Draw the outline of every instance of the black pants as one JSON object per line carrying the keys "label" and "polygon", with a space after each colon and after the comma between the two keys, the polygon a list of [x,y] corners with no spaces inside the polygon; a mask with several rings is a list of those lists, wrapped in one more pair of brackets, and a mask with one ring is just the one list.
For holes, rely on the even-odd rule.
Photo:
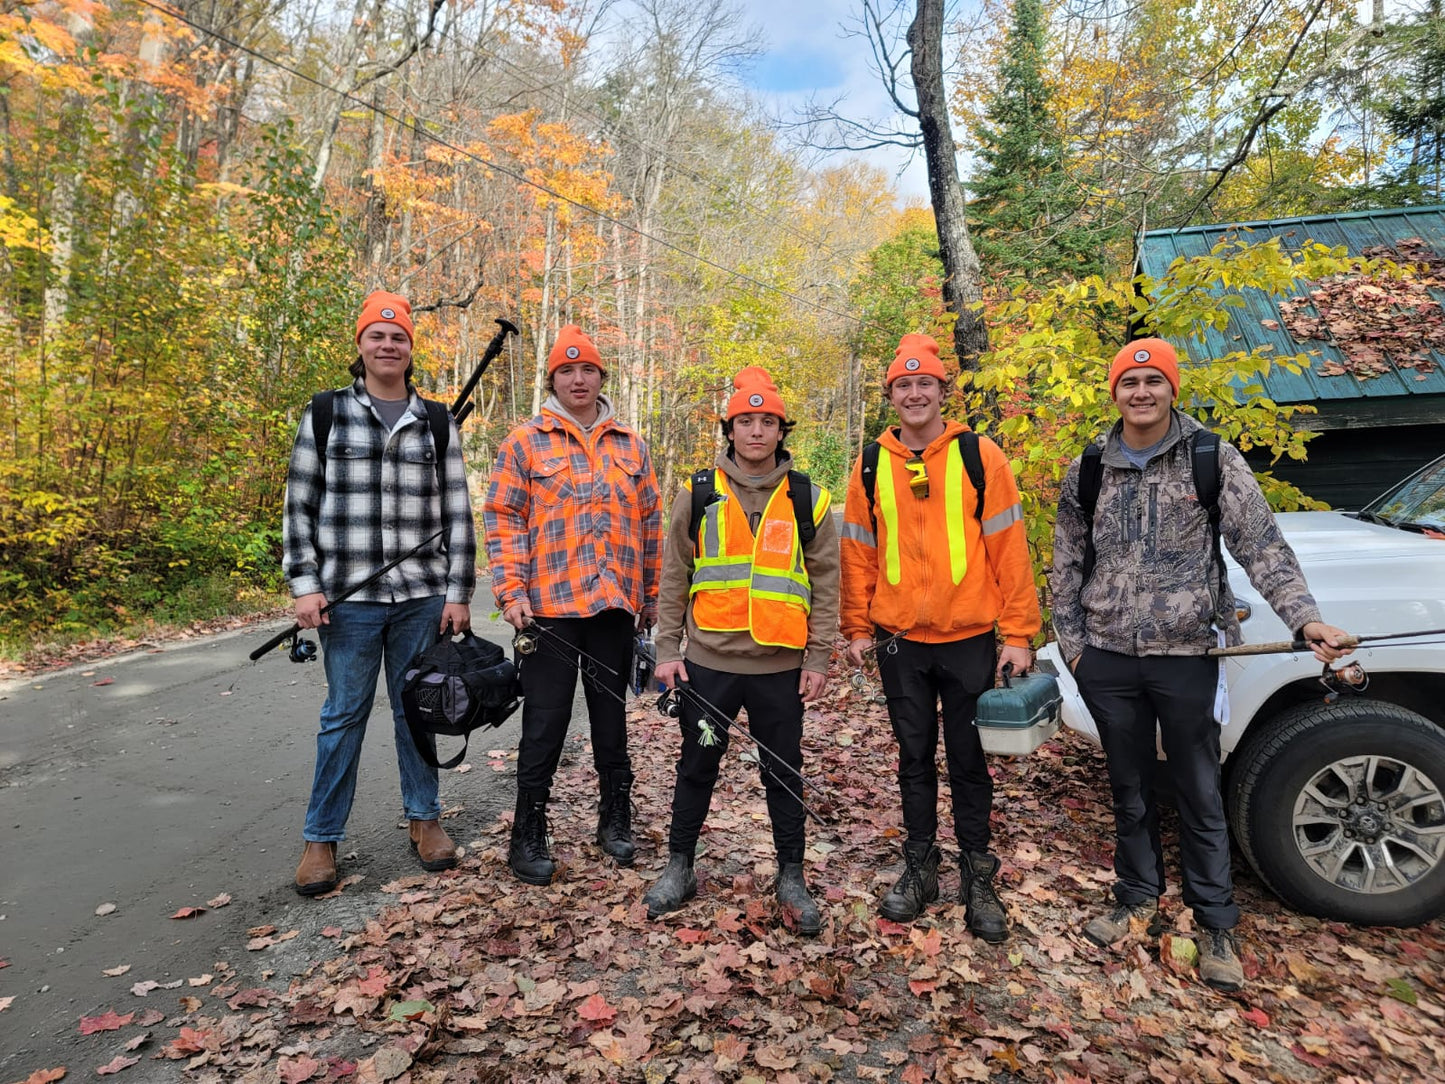
{"label": "black pants", "polygon": [[1156,722],[1176,793],[1180,824],[1184,902],[1193,909],[1199,926],[1218,929],[1236,926],[1240,914],[1233,897],[1228,832],[1220,785],[1220,728],[1213,715],[1219,661],[1212,658],[1159,656],[1134,657],[1086,647],[1074,673],[1081,694],[1098,728],[1107,759],[1116,825],[1114,896],[1122,903],[1133,904],[1162,896],[1165,882],[1154,774],[1156,770]]}
{"label": "black pants", "polygon": [[[736,719],[740,708],[747,711],[749,729],[758,742],[799,772],[802,768],[801,746],[803,705],[799,692],[800,669],[770,674],[740,675],[714,670],[690,661],[686,663],[691,688],[730,719]],[[716,720],[708,720],[718,741],[710,746],[701,745],[699,720],[707,715],[685,692],[680,699],[682,744],[677,763],[669,844],[671,853],[694,854],[731,732]],[[805,814],[798,797],[803,785],[796,775],[779,766],[770,753],[757,749],[778,863],[801,863],[805,847]]]}
{"label": "black pants", "polygon": [[[898,638],[878,652],[879,669],[893,730],[899,746],[898,780],[902,799],[903,818],[909,841],[931,843],[936,841],[938,785],[936,763],[940,700],[955,836],[962,851],[987,853],[991,837],[989,822],[994,788],[974,720],[978,696],[992,686],[997,653],[993,632],[961,640],[931,645]],[[878,629],[878,640],[890,634]]]}
{"label": "black pants", "polygon": [[[571,719],[572,705],[580,668],[589,718],[594,762],[599,773],[630,769],[625,713],[625,699],[635,632],[633,615],[621,610],[608,610],[590,617],[536,618],[536,622],[556,635],[538,634],[536,651],[522,658],[520,677],[523,691],[522,725],[517,774],[518,791],[547,790],[558,766]],[[616,672],[612,674],[597,668],[567,647],[568,643]]]}

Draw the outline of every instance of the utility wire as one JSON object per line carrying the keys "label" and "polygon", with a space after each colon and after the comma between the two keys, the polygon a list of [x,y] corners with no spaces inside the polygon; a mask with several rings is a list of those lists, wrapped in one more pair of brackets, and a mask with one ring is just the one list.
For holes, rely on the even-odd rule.
{"label": "utility wire", "polygon": [[849,322],[887,332],[887,328],[863,320],[857,316],[811,300],[792,291],[716,261],[643,230],[604,211],[567,196],[516,171],[441,138],[415,122],[410,122],[354,94],[329,85],[261,51],[211,29],[185,15],[154,0],[136,0],[142,5],[180,22],[208,36],[357,106],[374,112],[404,129],[429,140],[459,155],[618,227],[698,263],[786,298],[815,311],[837,316]]}
{"label": "utility wire", "polygon": [[532,74],[493,49],[462,40],[454,24],[450,24],[438,34],[442,40],[450,39],[454,44],[472,55],[490,58],[505,66],[519,78],[524,89],[550,96],[555,101],[602,126],[609,139],[644,150],[670,165],[673,170],[754,212],[759,219],[775,224],[783,231],[827,253],[842,262],[849,258],[821,239],[800,229],[754,203],[733,193],[719,179],[707,175],[681,162],[666,150],[643,138],[624,131],[601,113],[568,99],[556,87],[532,81]]}

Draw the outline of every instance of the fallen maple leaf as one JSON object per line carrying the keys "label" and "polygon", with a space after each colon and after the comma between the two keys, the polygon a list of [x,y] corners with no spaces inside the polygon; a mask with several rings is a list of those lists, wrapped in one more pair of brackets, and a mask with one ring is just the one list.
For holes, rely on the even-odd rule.
{"label": "fallen maple leaf", "polygon": [[68,1069],[64,1066],[34,1071],[29,1077],[18,1084],[50,1084],[63,1078],[66,1074]]}
{"label": "fallen maple leaf", "polygon": [[212,908],[220,908],[225,906],[232,902],[232,897],[226,893],[222,893],[207,901],[207,905]]}
{"label": "fallen maple leaf", "polygon": [[123,964],[112,968],[103,969],[102,973],[107,976],[116,977],[123,975],[131,969],[131,965],[127,964]]}
{"label": "fallen maple leaf", "polygon": [[132,1051],[137,1049],[151,1038],[150,1032],[144,1032],[134,1036],[124,1044],[124,1049],[128,1051]]}
{"label": "fallen maple leaf", "polygon": [[617,1014],[617,1010],[608,1004],[600,994],[592,994],[581,1003],[577,1009],[578,1014],[582,1019],[597,1023],[607,1024],[612,1022]]}
{"label": "fallen maple leaf", "polygon": [[14,1001],[16,996],[12,996],[0,997],[0,1012],[7,1010]]}
{"label": "fallen maple leaf", "polygon": [[178,1036],[165,1046],[165,1057],[174,1059],[185,1057],[202,1052],[206,1049],[205,1044],[210,1036],[210,1029],[195,1029],[188,1027],[182,1027]]}
{"label": "fallen maple leaf", "polygon": [[180,909],[169,917],[173,919],[187,919],[199,916],[201,914],[205,913],[205,908],[190,906],[180,908]]}
{"label": "fallen maple leaf", "polygon": [[327,938],[334,938],[339,936],[344,932],[342,927],[335,926],[325,926],[320,931],[320,936]]}
{"label": "fallen maple leaf", "polygon": [[1247,1010],[1243,1010],[1239,1011],[1239,1016],[1243,1019],[1251,1023],[1260,1028],[1268,1028],[1270,1025],[1270,1017],[1261,1009],[1257,1007],[1253,1007]]}
{"label": "fallen maple leaf", "polygon": [[112,677],[105,677],[92,683],[92,687],[107,686],[113,684],[115,679]]}
{"label": "fallen maple leaf", "polygon": [[134,1016],[134,1012],[120,1016],[111,1009],[102,1014],[92,1017],[82,1017],[79,1026],[79,1034],[88,1035],[103,1031],[116,1030],[130,1023]]}
{"label": "fallen maple leaf", "polygon": [[284,1084],[300,1084],[316,1075],[318,1071],[324,1069],[324,1063],[303,1054],[295,1058],[282,1057],[279,1062],[277,1068],[280,1081]]}
{"label": "fallen maple leaf", "polygon": [[117,1073],[136,1064],[140,1061],[139,1057],[127,1058],[121,1055],[116,1055],[112,1060],[104,1065],[97,1067],[96,1071],[97,1075],[109,1075]]}

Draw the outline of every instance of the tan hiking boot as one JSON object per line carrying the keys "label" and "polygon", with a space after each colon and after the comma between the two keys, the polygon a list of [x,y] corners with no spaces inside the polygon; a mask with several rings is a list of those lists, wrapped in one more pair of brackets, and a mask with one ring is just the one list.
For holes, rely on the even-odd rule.
{"label": "tan hiking boot", "polygon": [[1107,947],[1133,934],[1157,937],[1163,930],[1157,900],[1145,900],[1131,905],[1118,902],[1107,912],[1089,921],[1083,929],[1084,936],[1093,943],[1102,947]]}
{"label": "tan hiking boot", "polygon": [[1238,944],[1234,929],[1218,929],[1200,928],[1197,940],[1199,952],[1199,973],[1202,981],[1213,988],[1226,992],[1234,992],[1244,988],[1245,978],[1242,963],[1238,954]]}
{"label": "tan hiking boot", "polygon": [[303,853],[295,874],[295,890],[303,896],[314,896],[328,892],[335,888],[338,880],[335,856],[336,842],[322,842],[306,841]]}
{"label": "tan hiking boot", "polygon": [[454,868],[457,863],[456,849],[453,842],[437,820],[413,821],[409,823],[410,842],[424,869],[435,872]]}

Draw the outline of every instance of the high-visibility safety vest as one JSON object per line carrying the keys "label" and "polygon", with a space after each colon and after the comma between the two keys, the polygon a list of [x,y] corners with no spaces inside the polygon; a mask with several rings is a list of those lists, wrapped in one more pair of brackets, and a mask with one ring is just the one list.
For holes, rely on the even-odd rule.
{"label": "high-visibility safety vest", "polygon": [[[803,548],[786,477],[775,487],[754,533],[750,528],[747,514],[732,493],[724,474],[719,471],[714,478],[719,498],[705,508],[697,535],[690,593],[694,620],[700,629],[719,632],[747,631],[759,645],[804,649],[808,639],[807,623],[811,607],[811,586],[804,563]],[[826,514],[831,499],[826,489],[819,487],[813,509],[814,523]]]}
{"label": "high-visibility safety vest", "polygon": [[[942,497],[944,502],[946,525],[946,539],[952,583],[956,586],[963,581],[968,567],[966,537],[968,514],[963,498],[964,479],[967,469],[958,442],[951,442],[946,450]],[[889,585],[899,585],[902,575],[899,535],[899,512],[892,459],[897,458],[894,453],[886,452],[885,466],[877,470],[875,515],[884,525],[884,551],[881,557],[882,569]]]}

